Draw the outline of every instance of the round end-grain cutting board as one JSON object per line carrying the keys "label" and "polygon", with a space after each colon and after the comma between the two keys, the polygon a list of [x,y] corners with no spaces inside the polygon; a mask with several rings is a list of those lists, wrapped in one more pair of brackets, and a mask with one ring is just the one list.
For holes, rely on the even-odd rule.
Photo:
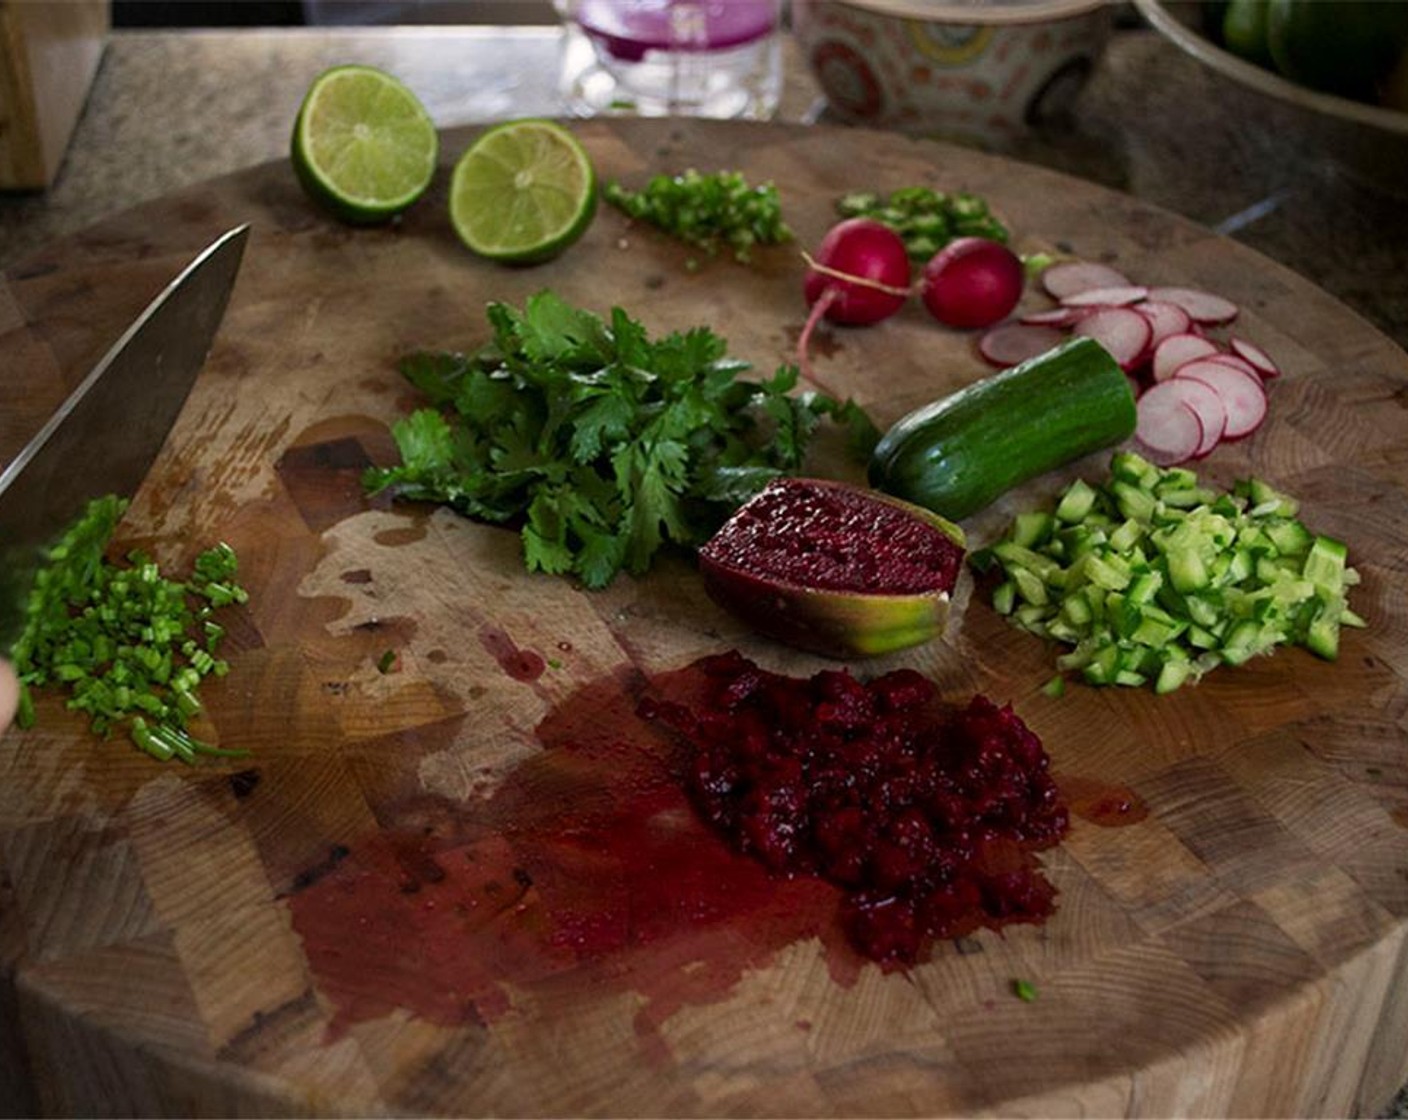
{"label": "round end-grain cutting board", "polygon": [[[1408,1075],[1408,991],[1403,982],[1408,882],[1408,356],[1306,280],[1189,222],[1091,185],[973,152],[858,130],[622,119],[575,126],[603,176],[639,186],[650,173],[730,168],[778,185],[797,243],[758,252],[752,265],[704,258],[604,207],[582,242],[548,265],[509,270],[475,259],[457,243],[445,216],[445,173],[473,132],[448,132],[438,186],[394,227],[347,229],[310,208],[283,161],[255,168],[132,210],[38,254],[0,278],[0,459],[9,459],[143,305],[213,236],[242,221],[253,231],[226,319],[199,382],[120,532],[176,571],[218,539],[234,545],[251,598],[230,623],[228,676],[204,687],[213,735],[249,756],[183,768],[95,738],[56,698],[43,701],[37,728],[0,737],[0,1068],[17,1110],[66,1113],[567,1115],[1346,1114],[1377,1110]],[[829,886],[749,873],[653,769],[631,717],[642,688],[706,655],[736,648],[766,668],[799,676],[837,665],[760,639],[708,601],[689,556],[666,555],[648,575],[595,592],[524,569],[515,532],[363,495],[361,470],[393,455],[388,425],[418,403],[395,363],[415,348],[470,349],[486,339],[484,304],[550,290],[601,315],[620,305],[655,334],[709,325],[762,375],[791,360],[804,316],[801,255],[831,224],[838,194],[919,184],[983,194],[1013,229],[1016,245],[1110,262],[1144,283],[1206,287],[1238,302],[1242,332],[1282,364],[1264,428],[1197,465],[1219,487],[1253,473],[1298,496],[1310,527],[1345,540],[1363,581],[1350,600],[1369,628],[1346,632],[1334,664],[1290,648],[1170,694],[1079,686],[1045,696],[1056,651],[1006,625],[965,574],[945,638],[898,656],[847,665],[858,677],[913,666],[957,699],[981,693],[1012,706],[1042,739],[1074,809],[1069,837],[1041,859],[1059,894],[1052,919],[941,943],[914,969],[881,969],[848,951]],[[814,364],[825,389],[858,399],[881,425],[986,373],[969,335],[940,328],[915,305],[875,328],[822,328]],[[1077,475],[1103,476],[1103,454],[1031,482],[964,526],[977,546]],[[814,472],[855,477],[838,439],[821,439]]]}

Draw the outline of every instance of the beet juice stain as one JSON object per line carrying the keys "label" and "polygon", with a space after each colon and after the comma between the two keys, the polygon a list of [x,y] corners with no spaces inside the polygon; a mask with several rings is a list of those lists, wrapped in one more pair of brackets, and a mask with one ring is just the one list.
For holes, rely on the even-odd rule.
{"label": "beet juice stain", "polygon": [[702,675],[692,667],[647,682],[637,674],[585,687],[545,718],[536,731],[545,750],[515,769],[486,803],[384,807],[381,817],[401,824],[347,843],[347,852],[289,898],[293,921],[320,987],[336,1006],[333,1031],[404,1008],[441,1026],[490,1022],[512,1011],[509,992],[523,992],[541,1015],[558,1015],[626,991],[644,997],[634,1023],[644,1051],[659,1061],[669,1057],[660,1028],[682,1007],[724,1000],[748,971],[766,967],[780,951],[798,940],[818,937],[837,982],[854,983],[861,964],[837,922],[840,891],[815,877],[777,878],[752,857],[736,853],[696,816],[685,789],[686,748],[636,715],[642,697],[689,705],[702,694]]}
{"label": "beet juice stain", "polygon": [[547,661],[536,651],[519,648],[506,631],[496,626],[487,625],[480,628],[478,635],[481,645],[496,661],[504,673],[516,681],[530,683],[540,678],[547,667]]}
{"label": "beet juice stain", "polygon": [[1127,786],[1108,783],[1087,777],[1061,774],[1057,776],[1057,781],[1073,815],[1101,827],[1122,827],[1140,823],[1149,817],[1148,805],[1140,796]]}

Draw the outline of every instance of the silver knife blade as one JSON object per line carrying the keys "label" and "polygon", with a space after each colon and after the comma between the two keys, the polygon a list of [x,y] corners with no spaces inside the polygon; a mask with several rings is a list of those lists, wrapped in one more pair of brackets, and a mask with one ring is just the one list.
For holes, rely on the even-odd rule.
{"label": "silver knife blade", "polygon": [[109,494],[130,497],[142,483],[174,424],[205,361],[226,309],[247,241],[247,224],[226,232],[200,253],[146,308],[0,475],[0,654],[9,650],[21,627],[24,597],[47,547],[76,519],[91,499]]}

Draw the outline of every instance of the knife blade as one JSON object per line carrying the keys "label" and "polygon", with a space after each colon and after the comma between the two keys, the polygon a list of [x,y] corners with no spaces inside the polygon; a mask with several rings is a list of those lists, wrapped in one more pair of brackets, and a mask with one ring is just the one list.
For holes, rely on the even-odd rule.
{"label": "knife blade", "polygon": [[214,341],[238,273],[249,229],[243,224],[218,237],[157,295],[0,475],[0,653],[8,651],[21,630],[25,595],[47,547],[80,515],[90,500],[110,493],[129,498],[144,480],[181,410]]}

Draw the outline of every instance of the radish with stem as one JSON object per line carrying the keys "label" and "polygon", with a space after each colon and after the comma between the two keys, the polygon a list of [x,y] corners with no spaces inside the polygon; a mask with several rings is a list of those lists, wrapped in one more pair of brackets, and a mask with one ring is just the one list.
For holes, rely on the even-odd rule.
{"label": "radish with stem", "polygon": [[803,293],[811,309],[797,343],[798,365],[807,379],[821,386],[810,365],[809,348],[812,334],[821,318],[845,325],[871,325],[897,313],[911,294],[911,264],[903,240],[890,227],[869,218],[852,218],[832,226],[819,245],[815,257],[804,254],[808,267]]}

